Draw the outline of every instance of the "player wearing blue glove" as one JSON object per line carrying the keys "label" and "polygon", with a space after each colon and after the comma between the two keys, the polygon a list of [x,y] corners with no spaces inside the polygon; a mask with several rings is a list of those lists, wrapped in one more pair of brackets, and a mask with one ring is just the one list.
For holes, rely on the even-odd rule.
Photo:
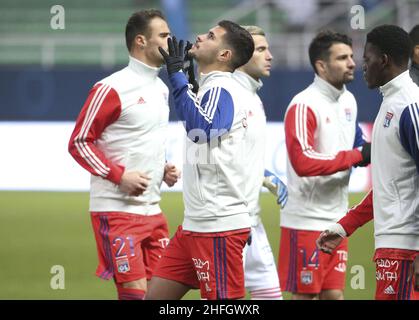
{"label": "player wearing blue glove", "polygon": [[267,170],[265,170],[265,177],[263,181],[263,186],[267,188],[271,193],[277,197],[277,204],[279,204],[282,210],[284,208],[287,202],[288,198],[288,193],[287,186],[273,173]]}

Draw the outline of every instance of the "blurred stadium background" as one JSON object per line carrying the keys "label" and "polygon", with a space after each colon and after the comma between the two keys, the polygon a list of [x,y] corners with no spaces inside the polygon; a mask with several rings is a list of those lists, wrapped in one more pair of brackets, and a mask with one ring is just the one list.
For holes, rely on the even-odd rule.
{"label": "blurred stadium background", "polygon": [[[308,46],[315,33],[322,29],[331,28],[349,34],[354,40],[354,53],[357,64],[356,80],[347,87],[355,94],[359,107],[359,120],[367,126],[372,122],[378,110],[380,99],[378,91],[369,91],[363,82],[360,70],[365,34],[375,26],[385,23],[397,24],[409,31],[419,20],[419,0],[339,0],[335,1],[317,0],[160,0],[103,0],[99,1],[63,0],[59,2],[47,0],[0,0],[0,147],[2,152],[0,166],[0,299],[115,299],[113,283],[100,281],[93,275],[96,265],[96,251],[88,213],[88,194],[85,189],[89,178],[87,173],[78,168],[80,174],[74,176],[66,164],[72,162],[65,150],[71,127],[91,87],[96,81],[125,66],[127,59],[124,37],[124,28],[129,15],[134,11],[147,8],[159,8],[165,13],[173,34],[191,40],[225,18],[244,24],[255,24],[264,28],[268,35],[274,57],[274,68],[270,78],[265,79],[261,94],[269,121],[275,124],[282,122],[287,104],[293,96],[312,81],[313,75],[308,58]],[[351,238],[348,269],[346,299],[373,299],[375,287],[373,256],[373,230],[371,222]],[[262,194],[262,215],[275,256],[278,252],[279,226],[278,209],[269,193]],[[162,206],[168,216],[172,234],[182,219],[182,198],[179,192],[164,192]],[[62,265],[65,269],[65,290],[53,290],[50,286],[52,265]],[[62,180],[70,186],[71,178],[84,179],[80,193],[69,187],[36,187],[46,180]],[[365,289],[351,289],[351,267],[360,264],[365,270]],[[65,9],[65,29],[51,29],[51,19],[56,15],[50,9],[57,4]],[[360,4],[365,11],[365,29],[351,29],[351,22],[355,13],[350,10]],[[363,196],[363,192],[351,194],[351,204],[357,203]],[[195,291],[185,298],[194,299],[200,297]],[[366,191],[367,184],[362,184],[356,191]],[[173,122],[177,120],[172,112],[169,117]],[[166,82],[165,71],[161,76]],[[283,174],[279,168],[276,173]]]}

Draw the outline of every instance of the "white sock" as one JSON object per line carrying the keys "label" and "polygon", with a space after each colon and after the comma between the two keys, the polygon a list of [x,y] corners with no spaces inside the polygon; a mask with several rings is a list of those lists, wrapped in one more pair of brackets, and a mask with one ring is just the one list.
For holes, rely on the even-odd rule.
{"label": "white sock", "polygon": [[283,300],[282,293],[280,287],[275,287],[273,288],[261,289],[250,291],[251,299],[254,300]]}

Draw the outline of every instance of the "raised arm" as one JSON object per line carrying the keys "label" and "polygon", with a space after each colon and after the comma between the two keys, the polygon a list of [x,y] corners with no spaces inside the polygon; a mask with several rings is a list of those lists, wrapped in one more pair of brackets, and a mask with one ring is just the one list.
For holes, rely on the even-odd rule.
{"label": "raised arm", "polygon": [[173,89],[173,94],[175,101],[175,109],[180,120],[184,121],[188,135],[194,142],[206,143],[211,139],[222,135],[230,130],[234,116],[234,106],[232,98],[230,94],[225,88],[219,87],[209,88],[200,101],[193,91],[193,85],[189,84],[185,75],[182,71],[185,58],[185,54],[183,48],[183,40],[177,41],[175,37],[168,39],[168,53],[164,51],[161,47],[159,49],[166,63],[168,73],[170,82]]}

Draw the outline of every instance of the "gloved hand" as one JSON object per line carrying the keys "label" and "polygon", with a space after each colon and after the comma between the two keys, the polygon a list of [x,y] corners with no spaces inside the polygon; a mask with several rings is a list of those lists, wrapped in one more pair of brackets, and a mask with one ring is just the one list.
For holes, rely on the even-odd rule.
{"label": "gloved hand", "polygon": [[360,150],[363,158],[363,160],[355,165],[357,167],[364,167],[370,164],[371,158],[371,143],[367,142],[365,143],[364,143]]}
{"label": "gloved hand", "polygon": [[168,73],[170,75],[179,71],[183,69],[184,59],[184,51],[183,47],[185,42],[181,39],[178,44],[176,37],[173,36],[172,38],[168,38],[167,43],[168,41],[168,48],[169,54],[161,47],[158,48],[163,57],[165,61]]}
{"label": "gloved hand", "polygon": [[284,208],[288,199],[288,194],[287,187],[278,177],[273,174],[264,177],[263,186],[269,189],[269,191],[277,197],[277,204],[279,204],[282,210]]}
{"label": "gloved hand", "polygon": [[192,86],[192,91],[197,94],[199,87],[198,82],[196,81],[194,69],[194,64],[193,59],[189,54],[189,50],[191,49],[192,45],[188,40],[187,43],[185,47],[184,64],[183,71],[188,77],[188,81]]}

